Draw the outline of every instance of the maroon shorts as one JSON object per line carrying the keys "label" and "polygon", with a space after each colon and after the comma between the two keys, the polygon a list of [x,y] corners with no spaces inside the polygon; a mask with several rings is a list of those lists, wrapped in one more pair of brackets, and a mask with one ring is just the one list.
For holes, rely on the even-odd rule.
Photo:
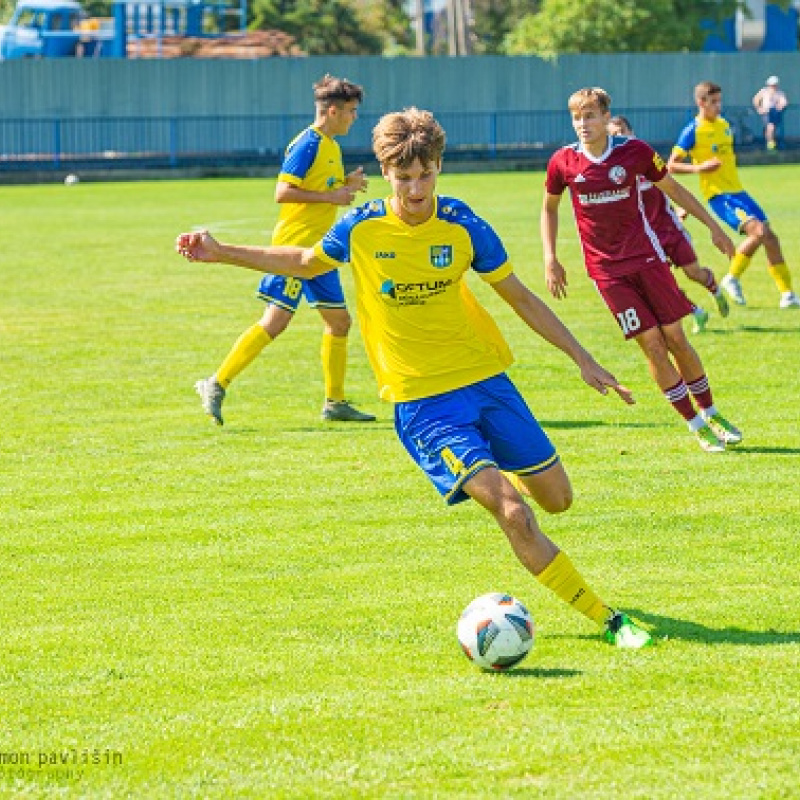
{"label": "maroon shorts", "polygon": [[668,264],[664,262],[658,262],[633,273],[617,277],[605,277],[595,280],[596,287],[620,326],[626,339],[634,337],[654,327],[667,325],[676,322],[692,312],[693,306],[678,286]]}
{"label": "maroon shorts", "polygon": [[657,236],[668,259],[675,267],[682,267],[697,262],[697,256],[692,246],[691,239],[686,231],[681,229],[676,226],[671,226],[669,229],[656,231]]}

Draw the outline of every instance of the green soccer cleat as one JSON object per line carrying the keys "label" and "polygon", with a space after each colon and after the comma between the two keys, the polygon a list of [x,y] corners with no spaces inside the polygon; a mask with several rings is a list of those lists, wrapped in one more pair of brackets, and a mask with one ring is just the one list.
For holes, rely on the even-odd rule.
{"label": "green soccer cleat", "polygon": [[376,420],[376,416],[369,414],[360,412],[346,401],[337,401],[327,400],[324,405],[321,416],[323,420],[327,421],[344,422],[371,422]]}
{"label": "green soccer cleat", "polygon": [[203,409],[214,421],[217,425],[222,426],[224,423],[221,411],[226,392],[224,388],[212,377],[200,380],[195,383],[195,389],[201,399]]}
{"label": "green soccer cleat", "polygon": [[716,413],[707,419],[708,425],[719,439],[726,445],[735,445],[740,443],[743,437],[741,431],[737,428],[719,413]]}
{"label": "green soccer cleat", "polygon": [[728,316],[730,311],[730,307],[727,298],[722,290],[719,288],[714,296],[720,316],[724,318]]}
{"label": "green soccer cleat", "polygon": [[640,649],[653,644],[653,639],[648,632],[634,623],[626,613],[617,611],[607,620],[604,637],[607,642],[619,648],[628,649]]}
{"label": "green soccer cleat", "polygon": [[709,319],[709,313],[697,305],[693,310],[694,322],[692,332],[696,334],[704,332]]}
{"label": "green soccer cleat", "polygon": [[705,424],[693,433],[694,434],[701,448],[705,451],[711,453],[719,453],[725,451],[725,442],[719,438],[716,432],[711,428],[709,424]]}

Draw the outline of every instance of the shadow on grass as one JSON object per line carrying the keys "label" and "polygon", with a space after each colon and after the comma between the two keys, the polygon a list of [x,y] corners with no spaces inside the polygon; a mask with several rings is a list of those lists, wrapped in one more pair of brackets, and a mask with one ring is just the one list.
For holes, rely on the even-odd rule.
{"label": "shadow on grass", "polygon": [[790,632],[770,630],[764,631],[747,630],[735,627],[713,628],[692,621],[668,617],[637,609],[630,609],[629,612],[632,617],[648,626],[655,639],[666,638],[710,644],[733,644],[747,646],[767,646],[800,643],[800,631]]}
{"label": "shadow on grass", "polygon": [[663,423],[650,423],[632,422],[612,423],[599,420],[539,420],[542,427],[556,429],[578,429],[603,427],[616,428],[637,428],[646,429],[661,428],[668,427]]}
{"label": "shadow on grass", "polygon": [[773,333],[797,335],[797,328],[783,328],[763,326],[744,325],[739,327],[739,330],[744,332],[767,333]]}
{"label": "shadow on grass", "polygon": [[486,673],[501,679],[531,678],[542,679],[555,679],[574,678],[583,674],[582,671],[574,669],[550,668],[521,668],[517,668],[507,671],[491,671]]}
{"label": "shadow on grass", "polygon": [[367,434],[378,431],[389,431],[393,433],[395,429],[392,421],[377,420],[373,422],[364,423],[342,422],[320,422],[315,425],[303,425],[291,427],[287,426],[283,427],[282,431],[297,433],[326,434]]}
{"label": "shadow on grass", "polygon": [[[707,338],[715,336],[727,336],[744,333],[758,333],[797,334],[797,329],[750,325],[739,325],[726,328],[706,328],[702,334],[702,338]],[[695,335],[692,339],[695,340]]]}
{"label": "shadow on grass", "polygon": [[800,448],[765,447],[750,447],[738,445],[737,446],[729,448],[728,453],[754,453],[776,455],[800,455]]}

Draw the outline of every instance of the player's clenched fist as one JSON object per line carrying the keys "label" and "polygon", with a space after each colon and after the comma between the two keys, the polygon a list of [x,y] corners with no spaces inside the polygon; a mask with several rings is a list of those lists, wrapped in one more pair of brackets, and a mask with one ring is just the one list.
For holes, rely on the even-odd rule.
{"label": "player's clenched fist", "polygon": [[180,233],[176,239],[176,251],[186,258],[191,261],[198,261],[211,262],[217,260],[217,256],[219,248],[217,241],[213,238],[207,230],[186,233]]}

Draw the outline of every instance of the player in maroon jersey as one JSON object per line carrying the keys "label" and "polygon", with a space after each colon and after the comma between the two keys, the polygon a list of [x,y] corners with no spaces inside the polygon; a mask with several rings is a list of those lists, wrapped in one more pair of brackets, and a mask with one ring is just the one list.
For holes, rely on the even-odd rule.
{"label": "player in maroon jersey", "polygon": [[587,271],[626,336],[639,344],[647,360],[653,379],[677,412],[683,416],[702,449],[711,452],[723,452],[726,445],[741,442],[742,435],[715,407],[703,364],[685,334],[680,320],[691,312],[691,304],[678,287],[657,236],[644,214],[638,184],[640,179],[648,180],[708,227],[714,246],[730,257],[735,249],[730,239],[693,195],[669,176],[661,156],[640,139],[614,139],[607,134],[611,99],[601,88],[586,88],[572,94],[568,104],[578,141],[555,152],[548,164],[541,224],[547,287],[556,300],[567,297],[567,275],[556,254],[559,206],[563,192],[569,189]]}
{"label": "player in maroon jersey", "polygon": [[[650,182],[641,178],[639,183],[645,216],[658,237],[668,259],[672,265],[683,270],[687,277],[707,289],[714,298],[721,317],[728,317],[729,307],[727,299],[719,286],[711,269],[700,265],[692,244],[690,235],[683,225],[679,214],[671,205],[667,196]],[[607,128],[608,133],[614,136],[635,137],[632,127],[626,117],[620,115],[611,118]],[[708,312],[696,303],[692,303],[695,322],[693,332],[700,333],[704,330],[709,318]]]}

